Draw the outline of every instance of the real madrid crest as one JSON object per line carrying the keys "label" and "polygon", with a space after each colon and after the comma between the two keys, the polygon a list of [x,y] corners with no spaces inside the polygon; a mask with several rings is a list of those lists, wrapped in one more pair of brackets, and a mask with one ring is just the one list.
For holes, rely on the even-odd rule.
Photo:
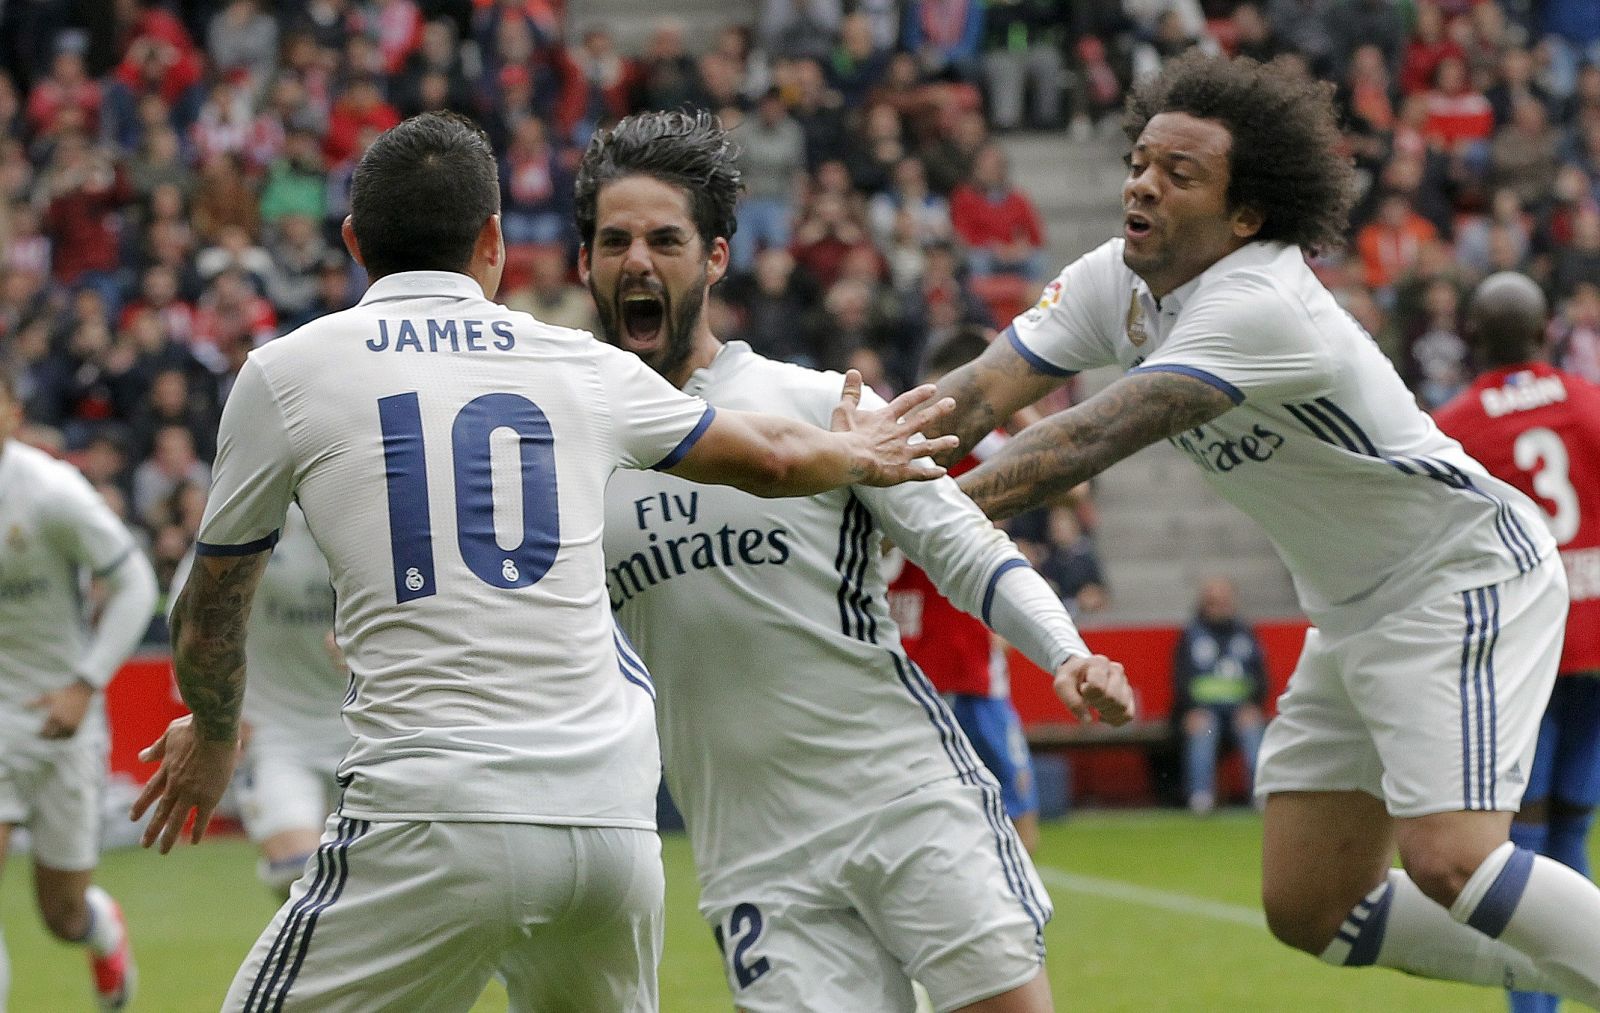
{"label": "real madrid crest", "polygon": [[1130,294],[1130,301],[1126,319],[1126,334],[1131,343],[1136,347],[1141,347],[1149,339],[1144,323],[1144,315],[1137,291]]}

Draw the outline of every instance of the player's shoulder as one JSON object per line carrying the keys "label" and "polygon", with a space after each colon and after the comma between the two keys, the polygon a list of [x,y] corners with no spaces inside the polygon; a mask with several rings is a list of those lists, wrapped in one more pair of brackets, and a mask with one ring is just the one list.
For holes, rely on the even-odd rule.
{"label": "player's shoulder", "polygon": [[1217,262],[1199,276],[1197,286],[1180,311],[1180,318],[1204,319],[1208,327],[1219,328],[1238,338],[1254,337],[1259,344],[1275,345],[1323,344],[1338,337],[1354,339],[1361,334],[1358,324],[1341,308],[1306,264],[1298,248],[1277,242],[1253,242]]}
{"label": "player's shoulder", "polygon": [[[838,371],[820,370],[763,356],[743,341],[729,341],[707,370],[702,394],[711,404],[738,410],[757,411],[794,418],[825,426],[840,396],[844,378]],[[862,404],[869,408],[883,402],[870,388],[864,388]],[[696,392],[692,381],[687,390]]]}
{"label": "player's shoulder", "polygon": [[1303,298],[1308,282],[1315,279],[1298,248],[1281,243],[1260,241],[1249,243],[1219,260],[1200,274],[1195,298],[1222,299],[1243,303],[1263,298],[1288,305]]}
{"label": "player's shoulder", "polygon": [[1067,299],[1080,303],[1098,296],[1113,295],[1115,304],[1120,310],[1135,276],[1123,259],[1124,241],[1119,237],[1110,239],[1066,264],[1051,281],[1045,285],[1037,303],[1029,312],[1037,316],[1047,312]]}
{"label": "player's shoulder", "polygon": [[81,486],[88,486],[87,481],[79,470],[67,461],[59,459],[36,447],[13,440],[6,447],[8,466],[16,468],[14,480],[20,479],[36,490],[43,489],[52,491],[64,487],[75,491]]}
{"label": "player's shoulder", "polygon": [[29,497],[36,507],[47,512],[59,511],[80,517],[83,509],[108,509],[86,477],[71,463],[56,458],[42,450],[12,440],[6,450],[9,478],[29,491]]}

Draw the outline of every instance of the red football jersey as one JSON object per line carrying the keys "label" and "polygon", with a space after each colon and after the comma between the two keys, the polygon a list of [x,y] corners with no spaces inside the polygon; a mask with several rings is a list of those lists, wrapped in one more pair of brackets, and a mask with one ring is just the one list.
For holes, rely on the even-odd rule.
{"label": "red football jersey", "polygon": [[[993,657],[990,631],[980,620],[960,610],[942,596],[926,573],[908,560],[888,588],[888,603],[908,656],[926,675],[939,692],[985,696],[1008,695],[1008,685],[1003,657]],[[981,441],[974,451],[949,470],[952,476],[969,471],[1005,442],[1003,434],[995,433]]]}
{"label": "red football jersey", "polygon": [[1438,410],[1434,418],[1442,430],[1454,438],[1493,475],[1517,487],[1539,504],[1558,544],[1567,573],[1571,603],[1560,670],[1564,673],[1600,670],[1600,386],[1542,363],[1530,363],[1485,372],[1470,388]]}

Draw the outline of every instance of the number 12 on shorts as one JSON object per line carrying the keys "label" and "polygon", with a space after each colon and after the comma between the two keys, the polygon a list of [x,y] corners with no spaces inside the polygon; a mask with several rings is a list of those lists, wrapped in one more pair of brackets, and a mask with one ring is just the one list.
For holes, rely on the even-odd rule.
{"label": "number 12 on shorts", "polygon": [[[451,433],[457,541],[461,556],[473,575],[494,588],[518,588],[533,585],[547,573],[561,548],[553,435],[547,418],[535,403],[515,393],[489,393],[469,401],[455,417]],[[417,391],[377,399],[383,444],[396,604],[436,595],[432,527],[421,409]],[[509,429],[517,436],[522,518],[521,539],[516,546],[502,549],[495,535],[491,437],[498,429]]]}
{"label": "number 12 on shorts", "polygon": [[[742,903],[732,909],[726,932],[720,923],[712,929],[718,947],[730,964],[739,988],[746,988],[770,970],[770,963],[764,956],[750,960],[750,951],[758,941],[764,927],[762,915],[754,904]],[[727,943],[728,939],[734,943],[732,954],[728,954]]]}

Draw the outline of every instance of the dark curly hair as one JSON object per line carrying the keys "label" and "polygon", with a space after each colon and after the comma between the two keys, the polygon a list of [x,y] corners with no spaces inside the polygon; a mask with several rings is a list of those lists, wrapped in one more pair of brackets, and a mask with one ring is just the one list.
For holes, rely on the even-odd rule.
{"label": "dark curly hair", "polygon": [[597,131],[585,152],[575,183],[576,222],[582,242],[587,246],[593,242],[596,225],[598,192],[604,185],[629,175],[645,175],[682,190],[688,195],[691,215],[700,238],[708,248],[716,237],[731,238],[736,228],[734,209],[743,184],[735,159],[738,151],[717,119],[707,112],[659,111],[631,115],[609,130]]}
{"label": "dark curly hair", "polygon": [[1221,122],[1231,134],[1229,206],[1251,206],[1264,217],[1257,239],[1282,241],[1312,252],[1338,248],[1343,242],[1350,209],[1355,199],[1353,164],[1343,153],[1333,98],[1334,85],[1308,78],[1296,64],[1282,59],[1265,64],[1249,58],[1218,59],[1193,49],[1170,62],[1160,75],[1135,89],[1127,101],[1123,126],[1130,143],[1135,143],[1150,120],[1162,112],[1178,112]]}

